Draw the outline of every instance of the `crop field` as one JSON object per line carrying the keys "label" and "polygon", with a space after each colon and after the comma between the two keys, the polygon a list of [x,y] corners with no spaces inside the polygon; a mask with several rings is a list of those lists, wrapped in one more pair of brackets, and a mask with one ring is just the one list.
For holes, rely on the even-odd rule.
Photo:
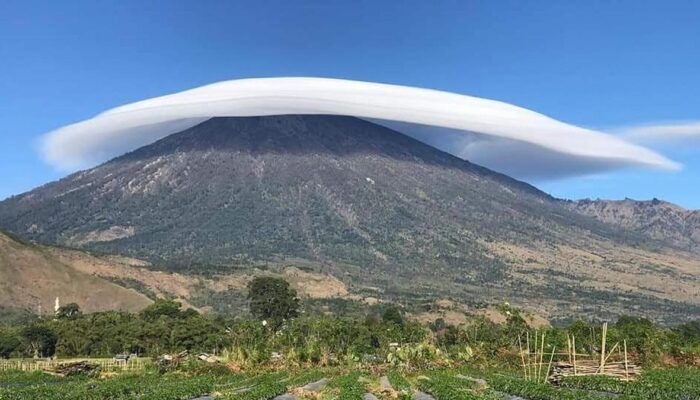
{"label": "crop field", "polygon": [[205,396],[216,399],[259,400],[277,399],[282,400],[305,399],[328,400],[377,399],[465,400],[480,399],[579,400],[616,398],[622,400],[700,400],[700,368],[672,368],[646,371],[640,380],[628,383],[600,377],[573,377],[564,379],[560,386],[528,381],[517,374],[459,368],[430,370],[407,373],[397,369],[374,371],[354,369],[327,368],[255,373],[232,373],[217,371],[201,374],[144,372],[139,374],[124,374],[100,378],[73,377],[65,378],[37,372],[6,371],[0,374],[0,400],[62,400],[67,399],[108,400],[136,399],[145,400],[190,400]]}

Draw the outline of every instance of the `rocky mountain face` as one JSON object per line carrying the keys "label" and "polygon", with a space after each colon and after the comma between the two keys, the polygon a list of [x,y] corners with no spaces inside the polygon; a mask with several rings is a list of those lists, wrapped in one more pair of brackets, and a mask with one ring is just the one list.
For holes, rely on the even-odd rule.
{"label": "rocky mountain face", "polygon": [[699,313],[700,299],[689,294],[700,289],[697,261],[686,253],[667,250],[665,244],[622,226],[601,222],[527,184],[457,158],[387,128],[350,116],[308,116],[215,118],[100,165],[0,202],[0,226],[31,240],[141,258],[163,268],[189,273],[227,274],[236,271],[292,265],[341,278],[353,295],[418,303],[444,295],[472,303],[510,300],[547,316],[564,317],[574,309],[580,314],[625,313],[628,306],[648,313],[683,318],[689,307]]}
{"label": "rocky mountain face", "polygon": [[587,199],[569,203],[570,208],[575,211],[595,218],[600,221],[651,237],[656,240],[667,243],[672,246],[692,252],[700,253],[700,210],[687,210],[674,204],[656,199],[645,201],[639,201],[628,199],[618,201],[600,200],[591,200]]}

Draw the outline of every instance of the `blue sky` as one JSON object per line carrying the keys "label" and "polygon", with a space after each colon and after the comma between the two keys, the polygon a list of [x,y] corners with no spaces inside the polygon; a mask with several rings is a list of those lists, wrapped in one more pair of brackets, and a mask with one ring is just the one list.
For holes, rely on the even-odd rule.
{"label": "blue sky", "polygon": [[[604,129],[659,122],[700,120],[700,23],[700,1],[617,1],[613,2],[509,1],[238,1],[234,2],[196,1],[43,2],[3,0],[0,9],[0,198],[22,192],[65,175],[43,162],[37,151],[38,137],[49,130],[90,117],[106,109],[130,102],[227,79],[272,76],[317,76],[365,80],[433,88],[506,101],[576,125]],[[634,170],[562,180],[532,182],[544,190],[564,198],[663,198],[691,208],[700,208],[700,139],[677,142],[657,141],[649,146],[685,166],[680,173]]]}

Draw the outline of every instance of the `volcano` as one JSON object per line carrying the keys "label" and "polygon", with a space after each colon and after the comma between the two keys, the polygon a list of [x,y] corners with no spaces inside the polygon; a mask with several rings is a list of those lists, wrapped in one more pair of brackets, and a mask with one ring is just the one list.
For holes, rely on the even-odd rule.
{"label": "volcano", "polygon": [[[391,298],[449,296],[472,301],[488,301],[515,296],[559,314],[571,309],[575,298],[601,299],[624,308],[627,303],[676,316],[688,305],[698,308],[700,301],[687,294],[699,287],[696,260],[646,236],[587,216],[532,186],[458,158],[388,128],[355,117],[326,115],[286,115],[278,116],[214,118],[87,170],[0,202],[0,227],[35,241],[139,258],[168,269],[194,272],[235,270],[293,264],[331,273],[347,282],[355,292]],[[638,290],[621,301],[619,279]],[[695,266],[694,281],[679,282],[678,274]]]}

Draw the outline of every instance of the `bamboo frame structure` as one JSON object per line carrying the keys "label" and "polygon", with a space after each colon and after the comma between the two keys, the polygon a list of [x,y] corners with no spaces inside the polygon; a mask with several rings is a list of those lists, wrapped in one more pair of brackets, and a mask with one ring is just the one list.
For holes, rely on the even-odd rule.
{"label": "bamboo frame structure", "polygon": [[[570,375],[577,376],[602,375],[613,377],[623,380],[635,380],[641,372],[640,367],[630,362],[628,354],[626,340],[615,343],[609,348],[607,341],[607,322],[600,328],[600,354],[594,353],[579,353],[574,335],[567,335],[565,351],[558,351],[553,343],[551,352],[545,352],[547,346],[546,339],[546,332],[534,331],[534,347],[530,342],[530,331],[525,333],[526,347],[523,347],[522,335],[518,337],[518,346],[520,353],[520,359],[525,379],[537,382],[557,382],[564,376]],[[550,358],[545,365],[546,356]],[[590,332],[594,332],[594,327]]]}

